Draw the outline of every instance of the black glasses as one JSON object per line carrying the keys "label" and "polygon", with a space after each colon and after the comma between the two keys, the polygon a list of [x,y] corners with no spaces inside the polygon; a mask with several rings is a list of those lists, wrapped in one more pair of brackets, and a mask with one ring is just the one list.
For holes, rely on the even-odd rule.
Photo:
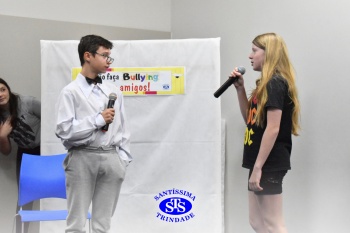
{"label": "black glasses", "polygon": [[105,58],[108,64],[109,63],[113,63],[114,60],[115,59],[105,54],[101,54],[96,52],[94,53],[97,54]]}

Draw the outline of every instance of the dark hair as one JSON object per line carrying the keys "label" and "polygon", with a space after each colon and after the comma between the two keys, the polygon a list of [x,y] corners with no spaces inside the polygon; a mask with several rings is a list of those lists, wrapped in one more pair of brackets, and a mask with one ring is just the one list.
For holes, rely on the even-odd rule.
{"label": "dark hair", "polygon": [[82,37],[78,46],[78,51],[80,60],[82,67],[85,62],[84,58],[84,54],[85,52],[89,52],[95,55],[96,52],[99,48],[101,46],[108,49],[112,49],[114,47],[113,46],[112,42],[109,41],[100,36],[94,35],[87,35],[83,37]]}
{"label": "dark hair", "polygon": [[12,127],[15,127],[17,122],[18,116],[18,103],[19,97],[18,95],[11,92],[11,88],[9,86],[6,81],[1,78],[0,79],[0,84],[1,84],[5,85],[8,90],[9,94],[9,110],[11,119],[11,123]]}

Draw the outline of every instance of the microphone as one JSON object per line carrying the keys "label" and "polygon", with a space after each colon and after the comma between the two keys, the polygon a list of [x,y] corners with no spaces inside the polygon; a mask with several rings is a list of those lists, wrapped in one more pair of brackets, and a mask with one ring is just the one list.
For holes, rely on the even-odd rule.
{"label": "microphone", "polygon": [[[109,99],[108,103],[107,108],[113,108],[116,100],[117,98],[117,97],[116,93],[110,93],[109,98]],[[109,123],[108,123],[100,129],[104,132],[108,131],[109,125]]]}
{"label": "microphone", "polygon": [[[214,95],[217,99],[225,90],[226,92],[226,89],[236,81],[238,80],[238,77],[234,77],[236,78],[230,78],[217,90],[214,94]],[[243,75],[245,72],[245,68],[241,66],[237,68],[239,73],[241,73]]]}

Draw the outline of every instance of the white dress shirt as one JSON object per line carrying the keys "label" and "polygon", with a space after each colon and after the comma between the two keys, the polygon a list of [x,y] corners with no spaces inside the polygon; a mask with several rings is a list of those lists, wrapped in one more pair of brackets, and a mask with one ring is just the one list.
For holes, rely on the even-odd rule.
{"label": "white dress shirt", "polygon": [[[59,96],[56,108],[56,134],[62,141],[67,150],[73,147],[83,146],[102,147],[116,146],[122,159],[130,161],[132,160],[130,152],[130,133],[127,127],[124,105],[123,96],[120,90],[112,83],[106,81],[101,84],[88,84],[84,76],[80,73],[75,80],[63,88]],[[106,124],[101,114],[102,111],[107,108],[110,93],[117,93],[117,99],[114,106],[115,114],[113,122],[110,124],[107,132],[104,132],[100,129]]]}

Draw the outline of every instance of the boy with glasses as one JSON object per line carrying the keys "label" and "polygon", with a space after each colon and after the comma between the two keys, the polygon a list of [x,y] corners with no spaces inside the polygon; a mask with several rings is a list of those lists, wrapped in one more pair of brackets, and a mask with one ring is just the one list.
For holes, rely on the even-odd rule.
{"label": "boy with glasses", "polygon": [[[75,80],[69,84],[62,90],[58,99],[57,108],[56,134],[68,151],[64,164],[66,179],[68,213],[66,233],[72,232],[77,233],[84,232],[86,217],[91,203],[92,205],[92,233],[106,233],[110,231],[111,218],[115,210],[121,187],[124,178],[127,165],[131,160],[130,149],[130,134],[127,128],[123,97],[120,91],[115,84],[102,81],[98,74],[107,72],[114,59],[110,57],[113,44],[109,41],[99,36],[93,35],[88,35],[81,38],[78,49],[82,70]],[[115,100],[114,107],[107,103],[111,100],[111,95]]]}

